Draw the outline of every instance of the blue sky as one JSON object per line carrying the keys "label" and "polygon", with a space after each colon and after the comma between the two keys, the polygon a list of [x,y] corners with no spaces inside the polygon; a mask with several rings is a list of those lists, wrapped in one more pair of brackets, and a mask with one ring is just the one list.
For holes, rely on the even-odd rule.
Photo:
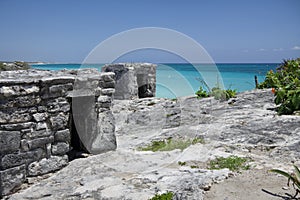
{"label": "blue sky", "polygon": [[[0,60],[11,60],[38,61],[68,63],[81,63],[92,49],[104,40],[113,35],[126,30],[141,27],[160,27],[172,29],[183,33],[194,39],[206,49],[215,62],[280,62],[285,58],[293,58],[300,57],[300,0],[189,0],[185,1],[167,0],[96,0],[76,0],[0,0]],[[178,62],[182,61],[176,56],[165,52],[148,50],[140,52],[134,52],[122,57],[119,61]]]}

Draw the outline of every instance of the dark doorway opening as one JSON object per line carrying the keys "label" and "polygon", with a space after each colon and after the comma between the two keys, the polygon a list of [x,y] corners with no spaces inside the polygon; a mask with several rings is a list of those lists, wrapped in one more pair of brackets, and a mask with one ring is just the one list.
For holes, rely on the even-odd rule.
{"label": "dark doorway opening", "polygon": [[82,158],[87,157],[89,153],[88,152],[84,146],[79,136],[74,119],[73,113],[72,110],[72,102],[71,104],[70,117],[69,121],[70,133],[70,144],[71,148],[68,154],[69,161],[71,161],[78,158]]}

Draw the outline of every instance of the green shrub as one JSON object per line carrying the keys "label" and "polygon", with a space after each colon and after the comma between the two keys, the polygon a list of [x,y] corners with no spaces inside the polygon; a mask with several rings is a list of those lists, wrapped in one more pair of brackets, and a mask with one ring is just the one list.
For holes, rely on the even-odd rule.
{"label": "green shrub", "polygon": [[213,96],[215,99],[224,101],[234,97],[236,97],[237,90],[236,92],[236,90],[226,89],[228,90],[223,90],[219,87],[215,87],[211,89],[211,92],[206,92],[201,86],[197,92],[196,90],[196,94],[197,98],[203,98]]}
{"label": "green shrub", "polygon": [[198,98],[202,98],[209,97],[209,94],[200,86],[199,90],[195,92],[197,93],[195,93],[197,97]]}
{"label": "green shrub", "polygon": [[248,158],[243,158],[236,156],[230,156],[226,158],[222,157],[217,158],[214,160],[210,161],[209,166],[210,164],[209,169],[220,169],[227,168],[231,170],[232,171],[237,171],[241,169],[247,170],[251,167],[248,165],[246,165],[247,159]]}
{"label": "green shrub", "polygon": [[150,199],[148,200],[172,200],[174,195],[172,192],[168,192],[161,194],[157,194],[153,197]]}
{"label": "green shrub", "polygon": [[300,58],[293,60],[285,60],[277,69],[275,73],[273,71],[269,71],[266,76],[265,81],[258,85],[258,88],[262,89],[263,88],[272,88],[272,91],[275,95],[275,104],[280,106],[277,108],[278,114],[292,114],[296,111],[300,111]]}

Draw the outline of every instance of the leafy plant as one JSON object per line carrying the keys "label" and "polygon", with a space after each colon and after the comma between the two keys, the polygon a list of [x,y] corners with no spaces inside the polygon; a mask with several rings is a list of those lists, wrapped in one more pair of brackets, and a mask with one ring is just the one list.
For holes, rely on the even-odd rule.
{"label": "leafy plant", "polygon": [[222,157],[217,158],[214,160],[210,161],[209,165],[210,165],[209,169],[220,169],[227,168],[231,170],[232,171],[237,171],[241,169],[246,170],[247,170],[251,167],[250,166],[246,164],[247,160],[247,158],[244,158],[236,156],[230,156],[226,158]]}
{"label": "leafy plant", "polygon": [[294,173],[293,173],[290,174],[286,172],[281,170],[275,169],[270,170],[270,172],[278,173],[279,174],[284,176],[288,178],[288,182],[287,185],[289,186],[290,181],[292,181],[293,186],[296,191],[296,193],[293,198],[297,198],[296,197],[300,192],[300,171],[298,167],[294,165]]}
{"label": "leafy plant", "polygon": [[158,141],[152,141],[152,143],[145,147],[141,147],[137,149],[143,151],[154,151],[152,152],[161,151],[171,151],[176,149],[180,149],[181,151],[185,149],[191,145],[193,145],[197,143],[204,143],[204,140],[200,138],[190,139],[176,139],[170,138],[170,139]]}
{"label": "leafy plant", "polygon": [[300,58],[293,60],[286,60],[277,68],[275,74],[272,70],[268,72],[266,76],[265,81],[258,85],[258,88],[262,89],[263,88],[272,88],[272,91],[275,95],[275,104],[280,106],[277,108],[278,114],[292,114],[296,111],[300,111]]}
{"label": "leafy plant", "polygon": [[148,200],[172,200],[174,195],[172,192],[168,192],[161,194],[157,194],[153,197],[150,199]]}
{"label": "leafy plant", "polygon": [[199,98],[203,98],[213,96],[215,99],[225,101],[223,100],[227,100],[231,98],[236,97],[236,95],[237,91],[231,89],[223,90],[219,87],[215,87],[211,89],[211,92],[206,92],[201,86],[198,91],[195,93],[198,99]]}
{"label": "leafy plant", "polygon": [[196,93],[195,93],[197,97],[198,98],[202,98],[209,97],[210,96],[208,92],[207,94],[207,90],[206,92],[200,85],[198,92],[197,90]]}

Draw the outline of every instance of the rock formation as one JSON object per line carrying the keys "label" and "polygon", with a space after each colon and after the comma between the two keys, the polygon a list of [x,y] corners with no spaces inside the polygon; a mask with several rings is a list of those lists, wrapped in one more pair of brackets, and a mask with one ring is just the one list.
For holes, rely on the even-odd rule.
{"label": "rock formation", "polygon": [[[114,100],[112,109],[116,122],[116,131],[118,143],[117,150],[72,161],[69,165],[49,178],[41,181],[20,192],[9,197],[9,199],[135,199],[143,200],[149,199],[157,193],[172,191],[175,195],[175,199],[203,199],[203,193],[213,185],[233,175],[228,169],[218,170],[211,170],[207,169],[208,162],[217,157],[226,157],[232,155],[251,158],[250,165],[250,170],[262,170],[266,171],[271,168],[289,169],[290,162],[299,166],[300,155],[299,151],[300,137],[300,116],[278,116],[274,110],[273,95],[270,90],[256,90],[238,94],[236,98],[221,102],[212,98],[198,99],[194,97],[186,97],[175,100],[152,98],[129,100]],[[157,152],[141,151],[137,149],[155,141],[168,138],[201,138],[206,142],[202,144],[195,144],[182,151],[178,150]],[[178,165],[178,161],[185,162],[185,166]]]}
{"label": "rock formation", "polygon": [[111,109],[112,96],[114,92],[114,73],[100,73],[96,70],[88,69],[68,71],[44,71],[34,70],[4,71],[0,73],[0,196],[8,194],[12,192],[25,181],[28,177],[41,175],[58,170],[67,165],[69,161],[67,155],[69,151],[73,149],[80,150],[86,150],[90,153],[96,154],[116,149],[115,124]]}
{"label": "rock formation", "polygon": [[120,63],[116,64],[111,64],[105,65],[102,69],[103,72],[114,72],[116,76],[116,84],[115,88],[116,90],[114,96],[115,99],[127,99],[151,97],[155,97],[156,87],[156,65],[147,63]]}

